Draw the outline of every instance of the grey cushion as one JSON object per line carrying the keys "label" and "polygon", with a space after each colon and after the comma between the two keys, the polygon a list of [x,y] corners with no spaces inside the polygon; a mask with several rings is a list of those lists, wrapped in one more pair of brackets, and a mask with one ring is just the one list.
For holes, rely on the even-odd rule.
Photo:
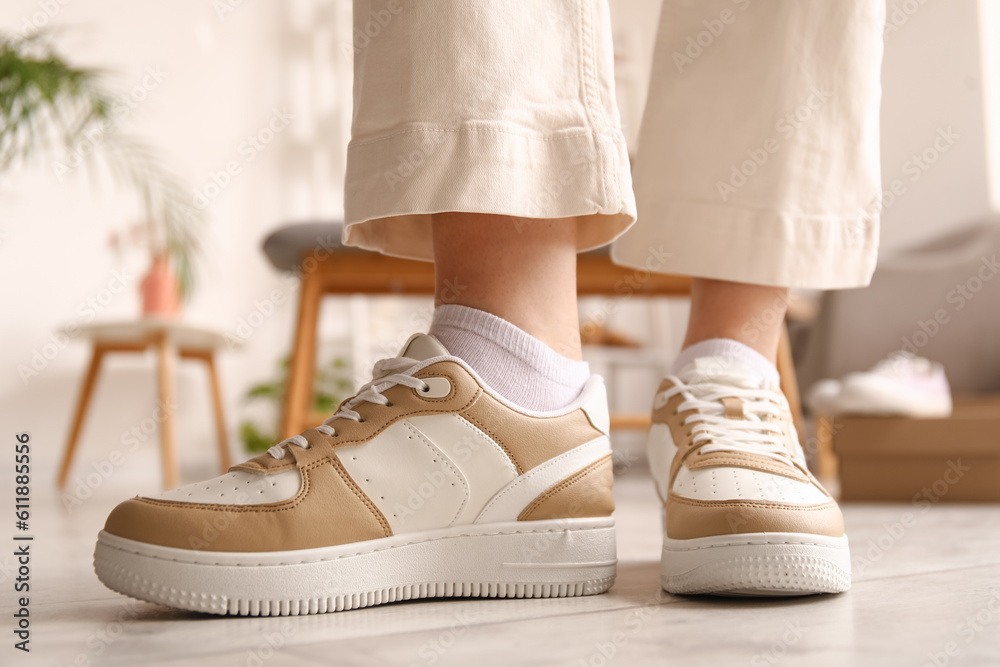
{"label": "grey cushion", "polygon": [[263,243],[263,251],[275,268],[284,271],[296,271],[305,253],[321,248],[337,252],[365,252],[362,250],[343,246],[341,242],[343,223],[339,221],[330,222],[314,222],[290,224],[279,228],[267,236]]}
{"label": "grey cushion", "polygon": [[[263,251],[274,267],[282,271],[296,271],[303,256],[308,252],[321,247],[338,252],[366,252],[365,250],[342,245],[340,241],[344,223],[337,221],[335,222],[315,222],[291,224],[279,228],[267,236],[263,243]],[[588,252],[587,254],[608,254],[610,250],[609,244]]]}

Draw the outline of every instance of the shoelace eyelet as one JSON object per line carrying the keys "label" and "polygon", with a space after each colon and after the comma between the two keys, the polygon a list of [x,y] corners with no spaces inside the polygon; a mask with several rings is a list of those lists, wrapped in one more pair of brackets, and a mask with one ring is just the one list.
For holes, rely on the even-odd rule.
{"label": "shoelace eyelet", "polygon": [[425,385],[420,391],[424,393],[428,393],[429,392],[431,388],[430,385],[425,383]]}

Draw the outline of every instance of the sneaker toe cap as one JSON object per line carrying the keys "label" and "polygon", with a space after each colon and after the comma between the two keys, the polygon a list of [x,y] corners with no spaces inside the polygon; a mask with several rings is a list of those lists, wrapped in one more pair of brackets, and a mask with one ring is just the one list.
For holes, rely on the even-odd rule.
{"label": "sneaker toe cap", "polygon": [[671,494],[667,499],[666,524],[667,535],[673,539],[687,539],[731,534],[764,533],[802,533],[836,537],[844,536],[844,525],[842,513],[835,501],[830,501],[816,505],[805,505],[759,500],[734,500],[712,501],[695,500]]}

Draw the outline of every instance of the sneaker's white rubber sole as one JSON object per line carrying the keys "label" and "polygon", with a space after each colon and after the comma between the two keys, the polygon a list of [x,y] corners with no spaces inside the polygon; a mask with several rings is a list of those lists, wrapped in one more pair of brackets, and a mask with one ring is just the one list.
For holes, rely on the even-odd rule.
{"label": "sneaker's white rubber sole", "polygon": [[851,586],[851,567],[847,537],[834,538],[817,535],[794,533],[752,533],[679,540],[664,537],[661,564],[661,585],[667,591],[674,594],[712,594],[742,596],[786,596],[845,592]]}
{"label": "sneaker's white rubber sole", "polygon": [[181,609],[217,614],[267,616],[311,614],[358,608],[400,600],[440,597],[560,597],[599,594],[611,587],[616,574],[615,524],[611,517],[568,519],[465,526],[400,535],[359,543],[295,551],[244,553],[199,551],[150,545],[101,532],[94,555],[95,574],[110,589],[135,598]]}

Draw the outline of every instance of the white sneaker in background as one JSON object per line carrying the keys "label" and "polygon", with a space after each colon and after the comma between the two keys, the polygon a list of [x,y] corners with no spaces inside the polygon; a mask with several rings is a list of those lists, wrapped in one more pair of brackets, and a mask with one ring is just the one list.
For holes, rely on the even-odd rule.
{"label": "white sneaker in background", "polygon": [[817,382],[813,385],[805,397],[805,403],[814,414],[821,415],[830,415],[837,414],[838,408],[838,400],[841,389],[841,381],[833,379],[825,379]]}
{"label": "white sneaker in background", "polygon": [[848,374],[843,380],[837,403],[840,412],[850,414],[900,415],[914,417],[946,417],[951,414],[952,406],[950,390],[942,365],[902,351],[880,361],[871,371]]}
{"label": "white sneaker in background", "polygon": [[870,371],[850,373],[840,381],[826,380],[817,383],[810,392],[807,402],[812,410],[820,414],[891,415],[928,418],[941,418],[949,416],[952,410],[950,389],[942,366],[907,352],[896,352],[880,362]]}

